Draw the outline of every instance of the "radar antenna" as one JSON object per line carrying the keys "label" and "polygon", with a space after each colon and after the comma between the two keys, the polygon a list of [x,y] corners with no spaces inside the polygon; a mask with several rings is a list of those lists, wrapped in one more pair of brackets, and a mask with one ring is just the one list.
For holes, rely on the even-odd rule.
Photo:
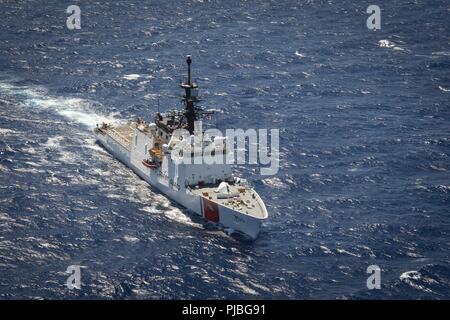
{"label": "radar antenna", "polygon": [[187,122],[187,130],[191,133],[189,134],[194,134],[194,122],[206,116],[210,116],[213,112],[209,110],[205,110],[200,106],[196,104],[201,101],[198,97],[198,86],[196,82],[192,80],[191,71],[191,67],[192,59],[190,55],[187,55],[186,61],[188,68],[187,78],[184,79],[181,84],[180,87],[184,89],[185,93],[182,97],[182,101],[185,106],[184,116]]}
{"label": "radar antenna", "polygon": [[187,127],[188,131],[192,134],[194,133],[194,123],[197,119],[197,112],[195,104],[199,101],[197,97],[198,89],[197,84],[191,80],[191,66],[192,60],[190,55],[188,55],[186,60],[188,67],[188,74],[187,79],[184,80],[180,86],[185,90],[185,94],[183,95],[182,100],[185,105],[185,115],[187,122]]}

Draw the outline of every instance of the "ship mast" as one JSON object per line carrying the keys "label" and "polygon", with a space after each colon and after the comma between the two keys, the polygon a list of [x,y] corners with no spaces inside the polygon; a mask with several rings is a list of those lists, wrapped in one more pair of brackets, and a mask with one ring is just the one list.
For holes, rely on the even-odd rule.
{"label": "ship mast", "polygon": [[186,60],[188,67],[188,74],[187,79],[184,80],[180,86],[185,90],[185,94],[183,95],[182,100],[185,105],[185,114],[187,122],[187,128],[190,134],[194,134],[194,123],[197,119],[197,115],[196,108],[195,104],[199,101],[197,97],[198,87],[196,83],[192,81],[191,76],[191,65],[192,61],[191,56],[188,55]]}

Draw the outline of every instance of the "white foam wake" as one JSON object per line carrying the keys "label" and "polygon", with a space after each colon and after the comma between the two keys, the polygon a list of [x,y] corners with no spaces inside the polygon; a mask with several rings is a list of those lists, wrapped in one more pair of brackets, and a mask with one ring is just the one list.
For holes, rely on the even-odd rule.
{"label": "white foam wake", "polygon": [[117,122],[114,112],[106,116],[92,111],[92,102],[88,100],[79,98],[74,98],[56,97],[49,95],[47,89],[40,87],[22,87],[13,85],[9,83],[0,83],[0,91],[6,94],[11,95],[19,99],[25,106],[44,109],[52,111],[71,121],[81,124],[89,128],[94,128],[97,123],[107,122],[112,123]]}

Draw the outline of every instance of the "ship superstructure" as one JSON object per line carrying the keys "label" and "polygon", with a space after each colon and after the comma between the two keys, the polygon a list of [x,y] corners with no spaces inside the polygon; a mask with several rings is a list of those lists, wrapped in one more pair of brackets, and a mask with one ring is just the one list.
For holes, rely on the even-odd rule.
{"label": "ship superstructure", "polygon": [[[197,83],[191,78],[191,66],[192,60],[189,55],[186,60],[188,67],[188,72],[187,76],[180,85],[184,90],[182,98],[185,110],[172,110],[164,113],[156,112],[153,123],[148,123],[141,119],[126,124],[114,125],[104,123],[95,129],[97,141],[119,160],[129,167],[138,175],[169,198],[203,217],[210,222],[216,224],[229,233],[241,233],[255,240],[259,232],[262,221],[268,218],[268,213],[260,196],[242,179],[233,177],[231,164],[221,163],[208,164],[203,161],[204,149],[209,143],[214,143],[214,155],[225,155],[227,151],[225,141],[227,137],[207,137],[200,148],[193,144],[194,132],[202,129],[196,127],[197,121],[209,113],[196,105],[199,101]],[[191,144],[190,154],[174,151],[182,150],[187,144]],[[190,134],[182,136],[177,134],[182,129]],[[186,158],[191,161],[180,161]]]}

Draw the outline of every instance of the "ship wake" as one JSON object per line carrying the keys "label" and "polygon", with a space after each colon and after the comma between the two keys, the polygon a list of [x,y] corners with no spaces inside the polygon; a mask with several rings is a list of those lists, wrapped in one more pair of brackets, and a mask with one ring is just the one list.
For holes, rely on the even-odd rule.
{"label": "ship wake", "polygon": [[49,95],[46,88],[35,86],[36,87],[19,86],[6,82],[0,82],[0,91],[4,94],[16,98],[24,107],[37,108],[55,113],[63,117],[70,122],[82,125],[90,129],[94,128],[96,124],[104,122],[113,123],[117,122],[116,113],[112,113],[108,115],[103,115],[92,111],[93,102],[87,99],[58,97]]}

